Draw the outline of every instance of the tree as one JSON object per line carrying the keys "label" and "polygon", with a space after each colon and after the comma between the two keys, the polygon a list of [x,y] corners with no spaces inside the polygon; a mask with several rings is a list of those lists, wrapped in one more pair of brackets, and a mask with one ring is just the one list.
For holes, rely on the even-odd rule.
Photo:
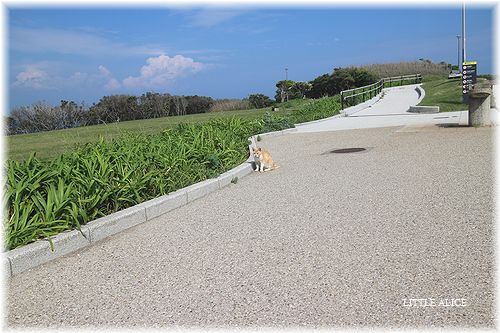
{"label": "tree", "polygon": [[184,115],[186,114],[187,100],[182,96],[173,96],[171,100],[173,108],[174,111],[176,115]]}
{"label": "tree", "polygon": [[139,107],[138,112],[139,110],[142,119],[146,119],[162,117],[169,116],[170,112],[171,96],[168,94],[163,94],[148,92],[140,96],[138,100]]}
{"label": "tree", "polygon": [[214,101],[212,98],[204,96],[199,96],[196,95],[192,96],[185,96],[186,102],[187,100],[186,114],[189,114],[204,113],[208,112],[211,107],[214,103]]}
{"label": "tree", "polygon": [[290,98],[290,90],[292,86],[293,86],[295,82],[291,80],[281,80],[276,83],[276,85],[277,89],[275,98],[276,100],[280,100],[281,102],[288,101]]}
{"label": "tree", "polygon": [[311,88],[306,94],[307,97],[314,98],[319,98],[332,95],[334,94],[334,88],[332,78],[330,74],[324,74],[320,76],[309,82],[311,84]]}
{"label": "tree", "polygon": [[294,100],[295,99],[299,98],[301,99],[305,97],[307,93],[311,90],[312,86],[310,83],[306,82],[295,82],[291,88],[290,89],[290,93]]}
{"label": "tree", "polygon": [[250,94],[248,98],[250,105],[255,108],[264,108],[272,105],[273,101],[267,96],[263,94]]}

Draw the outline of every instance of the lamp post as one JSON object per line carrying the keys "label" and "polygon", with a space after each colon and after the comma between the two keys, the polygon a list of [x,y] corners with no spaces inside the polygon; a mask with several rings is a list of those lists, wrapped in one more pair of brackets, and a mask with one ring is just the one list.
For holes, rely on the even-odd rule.
{"label": "lamp post", "polygon": [[455,36],[457,37],[457,70],[460,71],[460,35]]}
{"label": "lamp post", "polygon": [[[462,8],[462,62],[466,62],[466,48],[465,41],[466,43],[465,34],[465,1],[463,1]],[[463,72],[463,69],[462,70]]]}
{"label": "lamp post", "polygon": [[287,101],[289,100],[288,93],[288,88],[287,84],[288,78],[288,68],[285,68],[285,88],[286,94],[285,92],[286,100]]}

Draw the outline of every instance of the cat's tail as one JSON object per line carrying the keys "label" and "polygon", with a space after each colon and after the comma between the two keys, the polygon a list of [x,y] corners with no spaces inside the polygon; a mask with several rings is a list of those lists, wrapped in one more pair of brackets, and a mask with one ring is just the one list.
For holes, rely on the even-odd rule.
{"label": "cat's tail", "polygon": [[264,172],[269,171],[271,171],[279,168],[280,166],[276,164],[273,164],[271,168],[266,168],[265,167]]}

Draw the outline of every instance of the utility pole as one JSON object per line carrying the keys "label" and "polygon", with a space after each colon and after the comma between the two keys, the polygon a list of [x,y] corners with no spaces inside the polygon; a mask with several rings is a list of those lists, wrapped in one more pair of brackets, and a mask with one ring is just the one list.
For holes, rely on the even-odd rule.
{"label": "utility pole", "polygon": [[466,46],[465,27],[465,1],[463,1],[462,6],[462,63],[466,62]]}
{"label": "utility pole", "polygon": [[457,37],[457,46],[458,44],[457,49],[457,70],[460,71],[460,35],[455,36]]}
{"label": "utility pole", "polygon": [[288,93],[288,88],[287,84],[288,78],[288,68],[285,68],[285,82],[286,96],[285,94],[286,98],[286,102],[287,101],[289,100]]}

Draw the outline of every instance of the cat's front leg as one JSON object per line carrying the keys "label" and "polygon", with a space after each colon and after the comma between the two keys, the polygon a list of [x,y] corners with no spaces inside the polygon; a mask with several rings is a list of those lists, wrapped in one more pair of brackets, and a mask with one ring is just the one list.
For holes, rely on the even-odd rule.
{"label": "cat's front leg", "polygon": [[262,162],[260,165],[260,170],[258,171],[263,172],[264,170],[264,165]]}

